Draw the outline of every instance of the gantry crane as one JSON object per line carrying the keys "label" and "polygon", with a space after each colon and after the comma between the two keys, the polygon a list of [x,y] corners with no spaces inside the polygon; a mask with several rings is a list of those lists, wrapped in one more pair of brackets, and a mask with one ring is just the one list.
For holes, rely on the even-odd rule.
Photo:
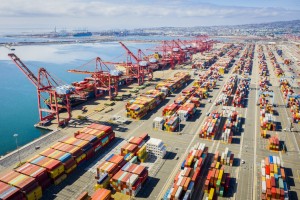
{"label": "gantry crane", "polygon": [[117,70],[113,70],[107,66],[107,63],[103,62],[101,58],[97,57],[91,61],[79,67],[83,68],[87,66],[88,64],[93,63],[95,64],[95,69],[91,70],[74,69],[68,70],[68,72],[80,74],[88,74],[92,76],[88,78],[85,79],[93,82],[95,97],[99,97],[103,95],[102,91],[108,91],[110,100],[111,100],[116,96],[118,95],[118,84],[120,75],[118,71]]}
{"label": "gantry crane", "polygon": [[173,40],[171,42],[173,49],[172,47],[173,52],[172,53],[174,57],[175,61],[176,59],[177,64],[181,64],[185,62],[186,62],[187,56],[187,50],[185,50],[185,47],[180,45],[177,41]]}
{"label": "gantry crane", "polygon": [[[8,55],[20,70],[21,70],[37,89],[38,105],[40,124],[45,124],[51,120],[56,116],[57,122],[59,126],[67,124],[71,118],[71,113],[70,96],[73,90],[73,88],[63,84],[60,80],[55,79],[49,74],[45,68],[39,68],[38,76],[34,75],[32,71],[13,53],[8,54]],[[67,118],[60,120],[59,111],[60,113],[61,109],[66,109],[67,113]],[[60,98],[63,102],[62,104],[58,103]]]}
{"label": "gantry crane", "polygon": [[144,81],[145,76],[148,76],[148,79],[151,80],[153,76],[153,72],[148,61],[147,60],[143,60],[143,54],[141,50],[139,48],[138,52],[138,56],[137,56],[131,51],[121,42],[119,42],[121,46],[125,49],[127,56],[125,66],[123,63],[123,65],[126,69],[125,76],[129,78],[135,78],[138,80],[138,84],[141,85],[145,82]]}
{"label": "gantry crane", "polygon": [[174,69],[175,67],[176,62],[173,55],[173,50],[172,46],[169,41],[162,41],[161,45],[156,47],[153,49],[146,49],[148,50],[156,52],[157,55],[159,51],[160,53],[161,51],[161,57],[158,62],[158,65],[163,69],[167,67],[168,66],[170,66],[171,69]]}

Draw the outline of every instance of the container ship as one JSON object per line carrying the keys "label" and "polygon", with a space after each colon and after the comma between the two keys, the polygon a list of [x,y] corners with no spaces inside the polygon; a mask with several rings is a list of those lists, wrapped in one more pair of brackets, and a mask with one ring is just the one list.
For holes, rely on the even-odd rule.
{"label": "container ship", "polygon": [[73,37],[87,37],[92,36],[92,32],[90,32],[86,30],[83,30],[79,31],[75,31],[77,32],[73,34]]}

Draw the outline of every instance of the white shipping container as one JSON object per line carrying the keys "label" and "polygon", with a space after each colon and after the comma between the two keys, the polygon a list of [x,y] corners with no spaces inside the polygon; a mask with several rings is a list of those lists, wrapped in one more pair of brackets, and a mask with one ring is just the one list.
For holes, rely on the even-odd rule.
{"label": "white shipping container", "polygon": [[262,181],[262,193],[264,193],[265,195],[266,191],[266,181]]}
{"label": "white shipping container", "polygon": [[281,162],[279,157],[277,155],[277,163],[278,167],[281,167]]}
{"label": "white shipping container", "polygon": [[175,200],[179,200],[179,198],[181,194],[183,189],[182,186],[179,186],[175,195]]}
{"label": "white shipping container", "polygon": [[261,169],[262,173],[263,174],[261,175],[265,177],[266,173],[265,175],[265,167],[262,167]]}
{"label": "white shipping container", "polygon": [[167,197],[168,200],[172,199],[171,198],[171,195],[174,189],[175,188],[171,188],[171,189]]}

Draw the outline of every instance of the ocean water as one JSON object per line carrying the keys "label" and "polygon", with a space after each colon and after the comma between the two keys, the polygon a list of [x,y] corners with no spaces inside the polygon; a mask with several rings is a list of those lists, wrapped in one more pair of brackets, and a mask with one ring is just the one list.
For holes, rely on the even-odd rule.
{"label": "ocean water", "polygon": [[[0,114],[0,156],[17,148],[13,134],[17,133],[19,147],[39,137],[47,132],[32,126],[39,121],[37,106],[36,88],[32,84],[10,59],[7,55],[11,51],[4,47],[0,47],[0,103],[1,107]],[[101,57],[104,61],[119,61],[125,59],[125,50],[116,42],[108,42],[110,43],[82,44],[83,43],[60,45],[48,45],[16,46],[14,52],[27,66],[32,72],[36,74],[40,66],[46,68],[49,72],[65,82],[68,83],[81,80],[86,76],[69,73],[66,70],[77,68],[97,57]],[[152,43],[140,43],[124,42],[133,52],[137,52],[139,48],[143,50],[156,46],[158,44]],[[152,52],[143,51],[147,54]]]}

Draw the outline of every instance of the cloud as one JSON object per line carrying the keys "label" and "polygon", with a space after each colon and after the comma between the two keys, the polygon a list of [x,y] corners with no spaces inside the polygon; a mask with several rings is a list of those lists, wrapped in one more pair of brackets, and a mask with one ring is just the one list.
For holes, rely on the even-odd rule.
{"label": "cloud", "polygon": [[49,1],[39,0],[11,0],[9,1],[1,2],[0,7],[0,16],[9,17],[32,17],[36,16],[43,17],[89,17],[102,16],[106,17],[129,16],[145,17],[146,16],[150,17],[154,16],[193,17],[208,17],[213,16],[226,17],[242,15],[248,17],[268,17],[277,16],[294,15],[300,12],[297,10],[290,10],[282,8],[267,8],[247,7],[235,6],[233,7],[216,5],[204,3],[195,3],[195,1],[188,2],[179,0],[175,1],[151,1],[123,0],[103,1],[87,0],[89,1],[79,0],[74,1],[68,0],[53,0]]}
{"label": "cloud", "polygon": [[263,6],[253,3],[254,7],[246,6],[243,2],[237,3],[232,6],[217,0],[208,1],[204,0],[108,0],[53,0],[49,1],[41,0],[3,0],[0,5],[0,26],[8,28],[22,27],[35,28],[33,27],[44,28],[58,26],[70,28],[86,27],[90,29],[99,30],[114,28],[135,28],[146,27],[169,26],[187,26],[210,25],[225,25],[266,22],[284,20],[292,20],[300,18],[300,10],[296,5],[295,9],[286,9],[284,4],[280,7],[269,7]]}

